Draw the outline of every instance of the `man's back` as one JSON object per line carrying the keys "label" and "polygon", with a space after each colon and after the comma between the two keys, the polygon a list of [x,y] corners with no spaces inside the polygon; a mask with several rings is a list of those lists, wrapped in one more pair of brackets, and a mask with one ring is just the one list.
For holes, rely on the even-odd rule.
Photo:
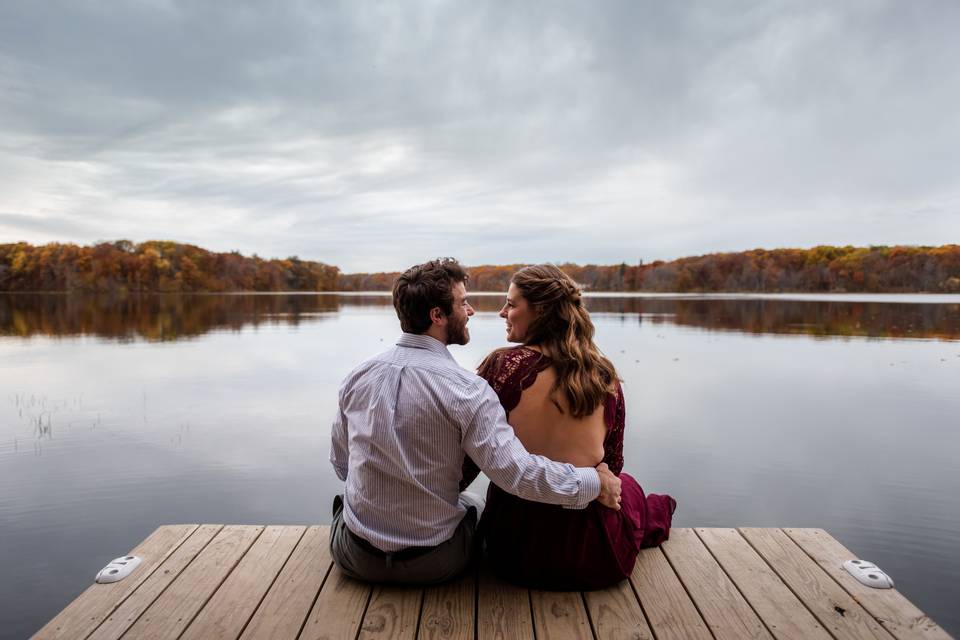
{"label": "man's back", "polygon": [[342,384],[340,400],[341,415],[335,425],[331,459],[339,475],[346,478],[344,517],[350,529],[385,552],[415,546],[432,546],[449,539],[466,510],[457,499],[463,459],[462,426],[469,423],[487,383],[458,366],[443,344],[426,335],[403,334],[397,346],[359,365]]}

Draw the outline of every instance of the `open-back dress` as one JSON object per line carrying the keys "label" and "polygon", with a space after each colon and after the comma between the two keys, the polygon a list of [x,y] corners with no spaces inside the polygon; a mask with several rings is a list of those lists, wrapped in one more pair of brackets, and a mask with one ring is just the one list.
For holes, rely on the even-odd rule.
{"label": "open-back dress", "polygon": [[[598,589],[617,583],[630,575],[640,548],[658,545],[667,539],[676,503],[669,495],[645,494],[635,479],[622,471],[625,410],[622,390],[617,382],[615,394],[608,395],[604,405],[605,436],[603,461],[622,481],[622,510],[608,509],[595,500],[582,510],[525,500],[510,494],[490,483],[479,529],[486,545],[488,561],[495,573],[511,582],[533,588],[560,590]],[[534,383],[538,374],[551,365],[551,358],[539,352],[522,346],[496,352],[487,359],[479,372],[495,390],[507,415],[518,405],[523,391]],[[467,457],[464,470],[464,486],[476,476],[476,468]]]}

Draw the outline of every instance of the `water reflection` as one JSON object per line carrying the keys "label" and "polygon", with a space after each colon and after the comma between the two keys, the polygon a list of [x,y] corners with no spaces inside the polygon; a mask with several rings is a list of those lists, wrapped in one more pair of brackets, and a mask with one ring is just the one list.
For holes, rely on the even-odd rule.
{"label": "water reflection", "polygon": [[767,298],[726,300],[710,299],[651,300],[611,299],[608,303],[620,305],[619,312],[647,315],[655,322],[668,322],[673,324],[749,333],[804,334],[815,336],[859,336],[881,338],[915,338],[953,340],[960,339],[960,304],[926,304],[841,301],[780,300]]}
{"label": "water reflection", "polygon": [[[173,341],[197,337],[212,331],[225,330],[238,331],[245,327],[264,324],[296,326],[303,322],[316,322],[351,307],[389,307],[391,303],[388,295],[294,294],[258,295],[190,295],[91,296],[46,294],[0,294],[0,336],[30,337],[36,335],[59,336],[91,335],[118,341]],[[885,302],[835,299],[807,300],[764,298],[655,298],[619,296],[586,297],[586,303],[591,312],[636,316],[639,322],[665,323],[718,330],[766,334],[805,334],[815,336],[857,336],[879,338],[911,338],[960,340],[960,303]],[[494,312],[500,309],[501,296],[477,295],[471,299],[479,312]]]}
{"label": "water reflection", "polygon": [[[2,294],[0,298],[0,335],[26,337],[37,335],[56,336],[91,335],[121,341],[133,340],[139,338],[151,341],[171,341],[192,338],[217,330],[240,330],[246,326],[266,324],[297,325],[301,322],[321,319],[324,315],[337,312],[341,306],[341,297],[336,295],[163,295],[95,296],[47,294]],[[366,304],[361,297],[353,297],[353,304]],[[382,305],[385,299],[377,298],[372,304]]]}

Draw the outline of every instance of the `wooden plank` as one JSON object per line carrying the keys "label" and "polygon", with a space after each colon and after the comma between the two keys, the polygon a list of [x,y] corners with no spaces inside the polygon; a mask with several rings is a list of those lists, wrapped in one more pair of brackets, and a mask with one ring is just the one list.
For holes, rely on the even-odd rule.
{"label": "wooden plank", "polygon": [[530,598],[528,590],[498,580],[488,568],[482,566],[479,571],[477,619],[477,640],[533,640],[534,636],[530,607]]}
{"label": "wooden plank", "polygon": [[311,527],[307,529],[291,556],[263,600],[241,636],[243,640],[293,640],[297,637],[326,578],[332,563],[329,551],[329,525]]}
{"label": "wooden plank", "polygon": [[766,627],[692,529],[684,528],[673,528],[670,533],[670,538],[661,547],[672,567],[683,584],[710,630],[718,640],[748,638],[772,638]]}
{"label": "wooden plank", "polygon": [[604,590],[585,592],[583,593],[595,638],[599,640],[653,640],[653,635],[644,616],[637,598],[628,579]]}
{"label": "wooden plank", "polygon": [[712,638],[707,626],[660,548],[641,549],[631,576],[631,581],[651,627],[658,640],[697,638],[707,640]]}
{"label": "wooden plank", "polygon": [[424,591],[419,588],[383,585],[374,587],[360,627],[359,640],[392,640],[413,640],[416,636],[418,619]]}
{"label": "wooden plank", "polygon": [[547,640],[555,638],[564,640],[575,639],[592,640],[593,636],[582,598],[579,592],[557,592],[534,590],[530,590],[530,595],[536,640]]}
{"label": "wooden plank", "polygon": [[205,524],[198,527],[185,542],[180,545],[141,586],[114,611],[90,636],[90,640],[114,640],[122,636],[153,603],[156,599],[182,572],[207,545],[222,528],[222,525]]}
{"label": "wooden plank", "polygon": [[226,525],[214,538],[126,632],[128,637],[146,640],[175,639],[181,634],[223,582],[264,529],[262,526],[236,525]]}
{"label": "wooden plank", "polygon": [[781,530],[768,528],[740,528],[740,533],[767,562],[794,593],[829,631],[836,638],[843,640],[892,640],[892,636],[826,573]]}
{"label": "wooden plank", "polygon": [[305,526],[267,526],[227,578],[194,619],[181,637],[181,640],[228,639],[232,640],[238,637],[286,562],[305,531]]}
{"label": "wooden plank", "polygon": [[711,529],[697,528],[696,532],[730,578],[776,638],[820,638],[828,640],[831,636],[741,535],[734,529]]}
{"label": "wooden plank", "polygon": [[841,567],[844,561],[858,557],[822,529],[784,528],[784,532],[811,558],[839,584],[895,637],[901,640],[937,639],[948,640],[952,637],[895,589],[874,589],[860,583]]}
{"label": "wooden plank", "polygon": [[141,557],[141,564],[122,581],[106,584],[93,584],[51,620],[32,637],[37,640],[51,640],[84,638],[112,613],[199,527],[195,524],[161,526],[127,554]]}
{"label": "wooden plank", "polygon": [[352,579],[344,575],[334,563],[299,636],[300,640],[340,640],[344,638],[355,638],[359,630],[360,624],[371,595],[370,585]]}
{"label": "wooden plank", "polygon": [[467,639],[472,640],[475,636],[475,618],[477,575],[472,569],[460,577],[446,583],[425,589],[418,638],[439,639]]}

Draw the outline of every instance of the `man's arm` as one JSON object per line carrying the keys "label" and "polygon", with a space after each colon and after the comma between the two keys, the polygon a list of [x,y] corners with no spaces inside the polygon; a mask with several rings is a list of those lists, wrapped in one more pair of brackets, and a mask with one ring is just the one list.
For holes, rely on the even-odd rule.
{"label": "man's arm", "polygon": [[620,480],[603,465],[597,468],[578,468],[568,463],[559,463],[542,456],[530,454],[516,436],[494,391],[484,382],[472,414],[466,419],[463,431],[463,449],[490,478],[499,487],[524,499],[562,505],[573,508],[583,508],[596,498],[610,508],[619,509]]}

